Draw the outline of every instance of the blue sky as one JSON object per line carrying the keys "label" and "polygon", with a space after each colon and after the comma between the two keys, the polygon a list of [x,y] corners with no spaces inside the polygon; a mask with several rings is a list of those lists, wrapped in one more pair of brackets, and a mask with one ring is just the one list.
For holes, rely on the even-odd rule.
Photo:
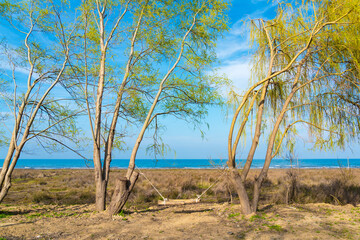
{"label": "blue sky", "polygon": [[[230,23],[230,31],[218,43],[217,54],[222,63],[218,68],[219,72],[227,75],[233,82],[236,88],[240,91],[246,88],[250,75],[250,67],[249,63],[250,53],[248,42],[249,37],[248,35],[249,31],[242,21],[252,18],[272,18],[275,14],[275,4],[266,0],[237,0],[232,2],[232,6],[229,13]],[[223,110],[217,107],[212,107],[206,120],[209,125],[208,129],[206,125],[202,126],[206,133],[204,138],[201,137],[200,131],[190,126],[185,122],[167,116],[163,122],[166,127],[162,137],[163,141],[172,149],[163,157],[168,158],[175,158],[179,159],[184,158],[227,159],[227,140],[230,123],[232,117],[230,113],[227,117]],[[330,152],[314,152],[309,150],[310,144],[306,143],[306,138],[298,142],[296,149],[296,153],[299,158],[357,158],[360,152],[358,144],[353,145],[345,151],[337,150]],[[29,143],[26,149],[27,151],[22,154],[22,158],[80,158],[71,152],[54,153],[48,154],[39,147],[34,148],[35,143]],[[132,147],[135,141],[135,137],[130,137],[125,140],[128,144],[129,150],[122,152],[116,152],[113,158],[129,158]],[[150,142],[150,138],[145,138],[138,154],[138,158],[153,158],[145,153],[146,144]],[[264,158],[266,143],[261,141],[254,158]],[[242,158],[246,157],[247,149],[246,142],[239,147],[239,157]],[[83,153],[87,157],[91,158],[92,154],[92,147],[91,143]],[[6,146],[0,149],[0,159],[5,157],[6,151]],[[3,26],[0,26],[2,32],[6,31]]]}

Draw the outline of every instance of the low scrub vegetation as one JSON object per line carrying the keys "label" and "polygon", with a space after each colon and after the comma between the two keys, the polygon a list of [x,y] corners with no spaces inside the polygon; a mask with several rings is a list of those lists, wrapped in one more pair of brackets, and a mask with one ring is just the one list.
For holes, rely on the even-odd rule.
{"label": "low scrub vegetation", "polygon": [[[273,204],[314,203],[329,203],[337,205],[351,204],[355,205],[360,203],[360,169],[283,169],[271,170],[263,186],[260,205]],[[15,179],[20,179],[13,182],[13,190],[5,200],[4,204],[17,204],[21,203],[70,205],[79,204],[90,204],[95,202],[95,187],[93,186],[91,170],[23,170],[15,171]],[[166,198],[177,199],[186,199],[195,198],[213,184],[223,172],[219,170],[178,170],[142,170],[147,177]],[[141,209],[155,205],[161,198],[151,185],[149,181],[141,176],[126,206],[128,208],[133,207]],[[220,180],[201,197],[202,202],[222,202],[238,203],[238,199],[232,185],[228,184],[226,173]],[[251,185],[257,170],[253,170],[247,184]],[[113,170],[114,179],[122,174],[123,170]],[[114,188],[114,182],[110,182],[110,197]]]}

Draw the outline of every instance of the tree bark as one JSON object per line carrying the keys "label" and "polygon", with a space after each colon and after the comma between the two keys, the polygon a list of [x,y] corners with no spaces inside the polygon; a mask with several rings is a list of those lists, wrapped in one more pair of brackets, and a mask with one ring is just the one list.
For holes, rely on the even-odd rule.
{"label": "tree bark", "polygon": [[96,143],[94,143],[94,152],[93,156],[94,166],[94,177],[96,189],[95,202],[95,207],[97,211],[104,211],[106,208],[106,182],[103,176],[101,163],[100,154],[100,150]]}
{"label": "tree bark", "polygon": [[[7,173],[11,160],[15,150],[15,145],[13,141],[12,139],[9,147],[8,152],[5,159],[4,160],[3,166],[1,170],[0,177],[0,189],[4,188],[3,187],[4,181],[5,181],[5,177]],[[1,199],[0,201],[1,203]]]}
{"label": "tree bark", "polygon": [[20,156],[22,149],[24,145],[24,142],[23,142],[19,145],[19,149],[15,151],[10,165],[6,170],[4,178],[2,180],[2,184],[0,190],[0,203],[1,203],[7,194],[11,186],[11,176],[15,167],[16,164]]}
{"label": "tree bark", "polygon": [[239,197],[240,202],[241,206],[241,210],[243,214],[247,215],[252,213],[252,209],[251,208],[250,203],[243,179],[241,177],[237,169],[235,168],[230,168],[230,178],[232,182],[232,183],[236,190]]}
{"label": "tree bark", "polygon": [[[255,132],[252,142],[251,148],[250,149],[241,175],[244,182],[249,172],[250,168],[252,164],[253,158],[258,145],[261,133],[261,128],[263,113],[265,100],[268,86],[269,86],[269,82],[270,81],[266,82],[261,96],[260,102],[258,106],[258,110],[256,123]],[[267,74],[270,75],[271,73]]]}
{"label": "tree bark", "polygon": [[115,188],[108,211],[109,215],[113,215],[119,213],[123,208],[128,199],[131,192],[133,188],[134,187],[140,173],[134,172],[133,173],[130,178],[130,179],[125,178],[127,177],[121,177],[117,179]]}
{"label": "tree bark", "polygon": [[96,181],[96,197],[95,206],[97,211],[104,211],[106,206],[106,183],[104,180],[98,179]]}
{"label": "tree bark", "polygon": [[252,208],[252,212],[256,213],[258,205],[260,193],[261,186],[263,181],[265,177],[261,177],[261,176],[258,178],[256,178],[254,183],[253,190]]}

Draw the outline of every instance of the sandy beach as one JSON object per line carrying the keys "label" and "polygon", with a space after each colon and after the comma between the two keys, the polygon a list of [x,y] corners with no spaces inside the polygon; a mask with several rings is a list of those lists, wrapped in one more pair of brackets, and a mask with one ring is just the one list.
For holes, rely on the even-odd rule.
{"label": "sandy beach", "polygon": [[[218,182],[204,194],[200,203],[174,206],[158,206],[157,201],[161,199],[144,176],[140,178],[123,213],[110,218],[106,213],[94,211],[94,199],[93,170],[78,169],[56,170],[37,170],[17,169],[14,174],[13,185],[8,195],[0,206],[0,236],[4,239],[360,239],[360,197],[359,177],[360,169],[296,169],[296,195],[291,199],[286,198],[289,182],[289,169],[272,169],[263,188],[258,215],[246,216],[241,215],[235,192],[227,182],[227,177],[223,170],[196,170],[192,169],[154,170],[141,170],[165,197],[176,199],[191,199],[200,194],[215,182]],[[125,171],[115,169],[112,173],[109,196],[112,192],[114,180]],[[259,172],[255,169],[251,174],[250,180]]]}

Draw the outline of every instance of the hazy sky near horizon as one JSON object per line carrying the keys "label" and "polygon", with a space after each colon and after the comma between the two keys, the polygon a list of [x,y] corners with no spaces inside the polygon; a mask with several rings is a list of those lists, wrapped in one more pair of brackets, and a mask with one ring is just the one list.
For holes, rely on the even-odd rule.
{"label": "hazy sky near horizon", "polygon": [[[249,38],[249,29],[244,25],[243,21],[252,18],[263,18],[268,19],[275,16],[276,5],[270,1],[266,0],[234,0],[229,13],[230,25],[230,30],[218,43],[217,54],[222,63],[219,67],[219,72],[226,74],[240,91],[246,88],[250,75],[251,68],[249,62],[251,55],[248,42]],[[163,122],[167,129],[163,132],[162,139],[172,150],[167,153],[164,157],[182,159],[180,158],[227,159],[227,140],[230,123],[232,117],[231,112],[227,117],[224,110],[217,107],[211,107],[206,121],[209,125],[208,129],[206,125],[202,126],[206,134],[202,139],[200,131],[190,126],[184,121],[177,120],[172,117],[166,117]],[[344,151],[339,149],[331,152],[324,152],[318,151],[314,152],[309,149],[310,144],[306,143],[307,139],[302,139],[300,137],[295,150],[298,158],[358,158],[360,151],[359,145],[355,144]],[[57,152],[50,154],[42,150],[40,146],[34,147],[36,143],[29,143],[24,152],[21,158],[79,158],[76,154],[69,152]],[[135,137],[130,137],[126,139],[129,150],[122,152],[116,151],[112,158],[128,159],[130,155],[132,147],[135,142]],[[148,136],[142,144],[137,158],[153,158],[153,156],[146,154],[145,149],[150,140]],[[266,144],[262,140],[254,158],[264,158]],[[239,158],[246,158],[246,142],[239,149]],[[80,152],[89,158],[92,158],[92,144],[88,145],[87,150]],[[7,150],[6,146],[0,148],[0,159],[4,158]],[[4,31],[3,26],[0,26],[0,30]]]}

